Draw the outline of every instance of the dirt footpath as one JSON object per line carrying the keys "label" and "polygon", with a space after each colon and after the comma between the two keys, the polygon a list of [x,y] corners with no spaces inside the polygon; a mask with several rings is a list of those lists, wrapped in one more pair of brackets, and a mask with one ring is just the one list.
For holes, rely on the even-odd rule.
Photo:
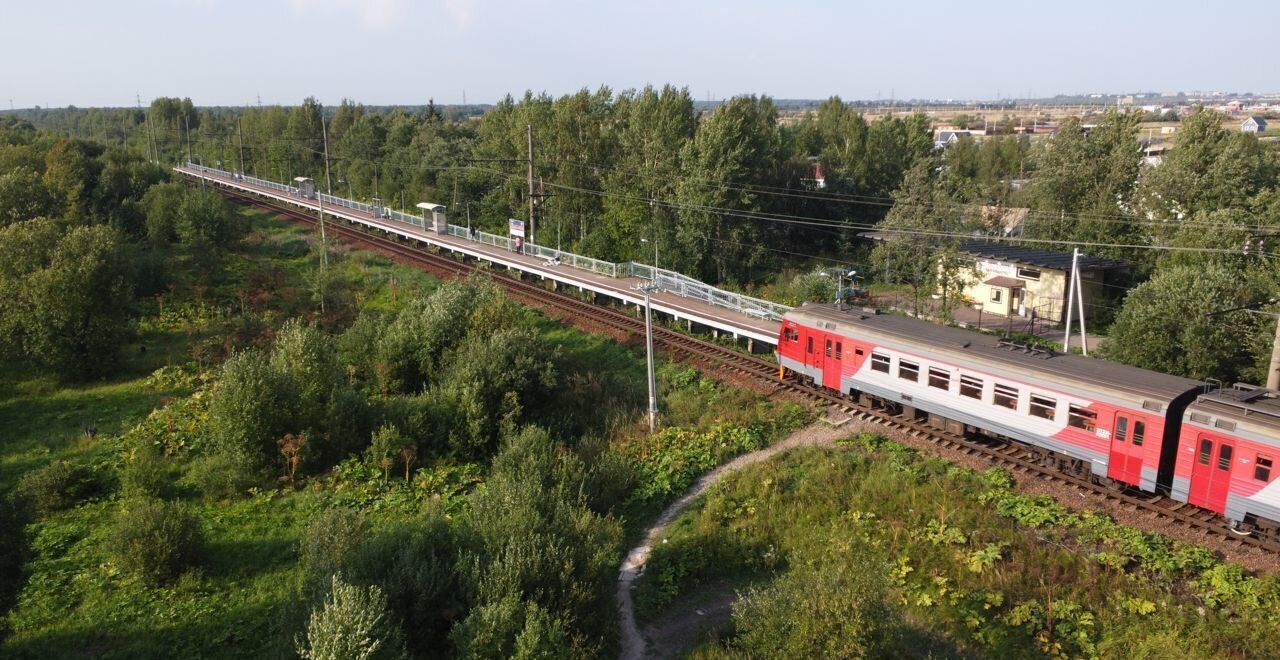
{"label": "dirt footpath", "polygon": [[[680,498],[667,507],[648,530],[642,543],[631,550],[621,566],[615,594],[615,600],[620,614],[620,657],[624,660],[640,660],[647,657],[648,641],[641,632],[636,621],[632,595],[632,586],[642,571],[654,543],[659,542],[663,532],[698,496],[727,475],[744,467],[767,459],[781,452],[801,446],[834,446],[835,440],[854,434],[864,429],[852,423],[834,427],[824,422],[817,422],[764,449],[740,456],[704,475]],[[687,622],[665,622],[661,628],[652,632],[675,629],[695,631],[699,628],[706,610],[701,613],[695,608],[686,613],[692,619]],[[685,649],[676,649],[656,640],[663,657]],[[729,599],[722,599],[723,605],[713,608],[719,616],[727,619]]]}

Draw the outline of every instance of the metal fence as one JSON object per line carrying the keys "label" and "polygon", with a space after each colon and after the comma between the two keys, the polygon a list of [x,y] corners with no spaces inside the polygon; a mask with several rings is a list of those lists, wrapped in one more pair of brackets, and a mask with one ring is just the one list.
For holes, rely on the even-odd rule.
{"label": "metal fence", "polygon": [[[679,273],[636,262],[616,263],[596,259],[530,243],[523,243],[522,254],[542,259],[550,264],[561,265],[614,278],[636,278],[653,281],[661,291],[731,310],[756,318],[777,321],[791,308],[787,306],[729,291],[722,290]],[[508,237],[448,224],[446,231],[447,235],[510,251],[514,249],[514,241]],[[283,192],[295,197],[300,195],[298,188],[195,164],[187,162],[187,168]],[[370,205],[318,192],[318,197],[327,206],[348,208],[368,214],[374,213]],[[427,229],[429,225],[422,217],[384,208],[384,214],[391,219]]]}

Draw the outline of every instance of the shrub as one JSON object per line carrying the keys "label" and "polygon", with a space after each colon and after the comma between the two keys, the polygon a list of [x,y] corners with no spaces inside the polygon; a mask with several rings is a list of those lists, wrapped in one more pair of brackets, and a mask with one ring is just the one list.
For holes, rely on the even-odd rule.
{"label": "shrub", "polygon": [[59,461],[27,473],[20,481],[17,488],[17,495],[28,503],[35,511],[44,516],[71,508],[80,502],[102,492],[102,486],[88,468],[65,461]]}
{"label": "shrub", "polygon": [[245,456],[236,454],[214,454],[194,460],[188,471],[187,480],[209,500],[224,500],[242,496],[250,488],[264,482],[264,476],[260,468]]}
{"label": "shrub", "polygon": [[513,596],[500,601],[475,608],[454,630],[451,636],[458,650],[458,657],[484,659],[553,660],[575,657],[570,651],[568,628],[563,621],[535,603],[521,602]]}
{"label": "shrub", "polygon": [[791,658],[842,658],[895,657],[894,645],[899,619],[887,596],[884,570],[876,570],[865,561],[852,562],[849,558],[861,553],[857,550],[847,555],[827,558],[814,563],[794,562],[792,568],[766,588],[751,591],[734,608],[734,622],[739,632],[738,644],[750,657]]}
{"label": "shrub", "polygon": [[331,587],[322,607],[312,612],[308,622],[305,638],[297,640],[297,649],[300,656],[307,660],[387,660],[406,657],[400,631],[390,618],[386,608],[386,598],[377,586],[361,587],[345,583],[338,575],[331,578]]}
{"label": "shrub", "polygon": [[148,584],[153,586],[171,583],[183,572],[197,563],[202,552],[203,534],[199,521],[181,504],[149,499],[128,500],[115,520],[110,546],[114,560],[122,568],[139,576]]}
{"label": "shrub", "polygon": [[357,551],[369,536],[369,524],[360,512],[345,508],[326,509],[310,523],[303,535],[300,549],[301,561],[304,572],[304,589],[312,598],[317,596],[330,586],[332,577],[339,573],[346,572]]}
{"label": "shrub", "polygon": [[[24,565],[29,554],[26,531],[30,518],[29,508],[22,502],[11,496],[0,495],[0,611],[7,612],[14,606],[25,582]],[[2,645],[7,633],[8,619],[0,616],[0,645]]]}
{"label": "shrub", "polygon": [[127,497],[162,497],[166,495],[173,481],[174,475],[172,466],[154,445],[144,444],[137,448],[126,459],[119,471],[122,493]]}

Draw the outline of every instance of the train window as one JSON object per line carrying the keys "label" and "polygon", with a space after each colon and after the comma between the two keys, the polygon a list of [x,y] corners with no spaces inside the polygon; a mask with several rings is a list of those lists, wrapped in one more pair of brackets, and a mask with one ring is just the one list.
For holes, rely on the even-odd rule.
{"label": "train window", "polygon": [[858,356],[863,356],[864,352],[862,348],[855,348],[855,355]]}
{"label": "train window", "polygon": [[828,339],[825,344],[825,353],[826,357],[833,357],[833,344],[832,340]]}
{"label": "train window", "polygon": [[903,360],[899,360],[898,377],[902,379],[918,382],[919,378],[919,364]]}
{"label": "train window", "polygon": [[1233,450],[1232,446],[1224,444],[1219,446],[1218,469],[1226,471],[1230,469],[1230,467]]}
{"label": "train window", "polygon": [[1005,407],[1016,411],[1017,407],[1019,393],[1016,388],[996,383],[994,386],[993,404],[998,406]]}
{"label": "train window", "polygon": [[1096,430],[1097,413],[1088,410],[1084,407],[1072,404],[1069,406],[1068,425],[1088,431],[1092,431]]}
{"label": "train window", "polygon": [[983,382],[980,378],[963,375],[960,378],[960,395],[978,400],[982,399]]}
{"label": "train window", "polygon": [[1125,441],[1127,437],[1128,425],[1128,419],[1124,417],[1118,417],[1116,422],[1115,433],[1116,439],[1121,442]]}
{"label": "train window", "polygon": [[1256,458],[1254,479],[1269,483],[1271,469],[1273,463],[1270,457],[1258,454]]}
{"label": "train window", "polygon": [[797,330],[793,328],[787,328],[785,331],[785,338],[790,341],[794,342],[798,342],[799,338],[799,334]]}
{"label": "train window", "polygon": [[1056,415],[1056,400],[1036,394],[1032,394],[1030,398],[1030,406],[1029,411],[1031,415],[1045,419],[1054,420]]}
{"label": "train window", "polygon": [[1208,465],[1209,463],[1212,452],[1212,441],[1208,439],[1201,439],[1198,457],[1198,462],[1202,465]]}
{"label": "train window", "polygon": [[1132,444],[1135,446],[1142,446],[1145,434],[1145,422],[1140,420],[1135,420],[1133,429]]}
{"label": "train window", "polygon": [[807,352],[812,355],[813,352],[813,337],[808,337],[807,346]]}
{"label": "train window", "polygon": [[930,367],[929,372],[928,386],[944,390],[948,390],[950,385],[950,372],[946,370],[934,367]]}
{"label": "train window", "polygon": [[871,366],[872,370],[888,374],[890,371],[890,358],[887,356],[873,352],[871,358]]}
{"label": "train window", "polygon": [[842,342],[836,342],[835,347],[835,360],[842,360]]}

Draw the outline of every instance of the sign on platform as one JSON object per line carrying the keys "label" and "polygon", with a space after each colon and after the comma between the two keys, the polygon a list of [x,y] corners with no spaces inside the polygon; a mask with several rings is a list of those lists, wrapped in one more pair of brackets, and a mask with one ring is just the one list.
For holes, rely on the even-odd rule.
{"label": "sign on platform", "polygon": [[513,219],[509,219],[509,235],[517,237],[525,237],[525,224],[523,220]]}

